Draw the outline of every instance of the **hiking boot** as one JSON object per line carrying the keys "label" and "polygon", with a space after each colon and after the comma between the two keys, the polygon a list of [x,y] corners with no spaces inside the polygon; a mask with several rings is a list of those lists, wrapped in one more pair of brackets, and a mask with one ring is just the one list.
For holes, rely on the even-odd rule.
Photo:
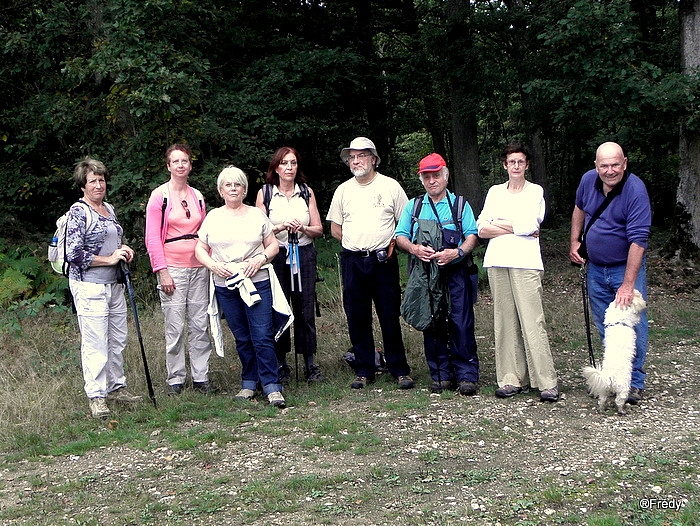
{"label": "hiking boot", "polygon": [[636,387],[631,387],[628,394],[627,403],[633,405],[637,405],[641,401],[643,394],[644,390]]}
{"label": "hiking boot", "polygon": [[305,375],[306,381],[310,384],[322,381],[323,379],[319,366],[314,364],[305,369]]}
{"label": "hiking boot", "polygon": [[286,407],[285,400],[283,396],[280,392],[276,391],[277,392],[272,392],[267,395],[268,400],[270,405],[280,408]]}
{"label": "hiking boot", "polygon": [[170,396],[175,396],[181,394],[184,389],[184,385],[182,384],[169,384],[167,387],[167,395]]}
{"label": "hiking boot", "polygon": [[121,387],[107,394],[107,398],[108,400],[120,403],[137,403],[142,401],[143,397],[138,395],[130,394],[125,387]]}
{"label": "hiking boot", "polygon": [[110,415],[110,411],[106,403],[105,398],[101,397],[97,397],[89,399],[89,405],[91,413],[93,418],[99,419],[106,418]]}
{"label": "hiking boot", "polygon": [[472,396],[476,394],[478,390],[477,382],[465,381],[461,381],[458,389],[460,394],[467,396]]}
{"label": "hiking boot", "polygon": [[504,386],[496,389],[495,393],[496,397],[501,398],[508,398],[513,396],[519,393],[523,392],[523,388],[518,386],[508,384]]}
{"label": "hiking boot", "polygon": [[430,389],[431,393],[435,393],[437,394],[441,393],[445,390],[449,390],[453,388],[453,383],[449,380],[443,380],[441,381],[433,381],[430,385]]}
{"label": "hiking boot", "polygon": [[255,394],[254,390],[242,388],[235,396],[235,398],[241,400],[252,400]]}
{"label": "hiking boot", "polygon": [[208,381],[202,382],[192,382],[193,390],[199,393],[207,395],[214,394],[219,390],[212,383]]}
{"label": "hiking boot", "polygon": [[362,389],[367,386],[368,382],[368,378],[363,376],[357,376],[349,386],[353,389]]}
{"label": "hiking boot", "polygon": [[278,371],[279,379],[279,383],[283,384],[284,386],[288,386],[290,382],[291,374],[291,369],[286,363],[279,366]]}
{"label": "hiking boot", "polygon": [[559,397],[558,387],[554,387],[549,389],[542,390],[540,393],[540,400],[544,402],[557,402]]}
{"label": "hiking boot", "polygon": [[415,384],[413,379],[408,375],[403,375],[398,377],[397,381],[400,389],[411,389],[413,388]]}

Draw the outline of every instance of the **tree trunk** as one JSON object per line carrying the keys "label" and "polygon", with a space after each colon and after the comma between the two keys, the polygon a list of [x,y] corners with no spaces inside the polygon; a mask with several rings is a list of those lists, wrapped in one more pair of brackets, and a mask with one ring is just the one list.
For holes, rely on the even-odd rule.
{"label": "tree trunk", "polygon": [[[687,254],[686,249],[695,250],[700,246],[700,132],[688,128],[683,124],[680,131],[679,152],[679,183],[677,195],[675,242],[680,249],[681,255]],[[690,74],[697,73],[700,66],[700,0],[681,0],[679,4],[680,31],[681,41],[681,65],[683,73]]]}
{"label": "tree trunk", "polygon": [[[452,153],[450,170],[454,191],[459,195],[463,195],[468,201],[476,216],[482,210],[484,197],[481,185],[481,176],[479,166],[479,158],[476,109],[470,103],[470,80],[453,75],[449,82],[451,117]],[[469,60],[469,54],[473,46],[472,39],[473,28],[469,27],[470,5],[469,0],[447,0],[446,11],[449,24],[448,34],[449,44],[448,55],[450,61],[456,61],[460,71],[464,68],[462,63]]]}
{"label": "tree trunk", "polygon": [[452,81],[450,89],[452,114],[451,118],[452,138],[452,165],[450,169],[454,186],[454,190],[457,195],[463,195],[468,201],[476,216],[482,210],[484,197],[481,185],[481,176],[479,168],[479,159],[476,115],[471,112],[463,116],[463,102],[465,95],[463,89],[456,87]]}

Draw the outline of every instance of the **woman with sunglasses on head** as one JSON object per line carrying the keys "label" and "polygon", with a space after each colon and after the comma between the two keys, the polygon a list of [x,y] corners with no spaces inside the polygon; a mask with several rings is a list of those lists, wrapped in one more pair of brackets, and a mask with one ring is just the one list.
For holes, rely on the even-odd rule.
{"label": "woman with sunglasses on head", "polygon": [[539,390],[541,401],[554,402],[558,400],[557,378],[549,345],[543,308],[541,279],[544,270],[539,241],[540,225],[545,215],[545,201],[542,187],[526,180],[525,175],[528,168],[530,155],[526,147],[517,142],[506,146],[501,156],[502,164],[508,175],[508,180],[489,189],[482,211],[477,220],[478,236],[490,240],[482,264],[486,268],[493,297],[497,387],[495,393],[498,398],[508,398],[522,392],[527,392],[529,386]]}
{"label": "woman with sunglasses on head", "polygon": [[[273,262],[275,272],[294,313],[294,334],[295,354],[304,356],[304,368],[305,378],[308,383],[322,381],[321,369],[314,362],[317,346],[316,326],[315,322],[316,280],[317,275],[316,254],[313,240],[324,233],[314,193],[306,183],[306,178],[299,164],[299,153],[292,147],[281,147],[274,154],[270,163],[263,188],[258,191],[256,205],[270,218],[279,247],[279,254]],[[290,370],[286,356],[291,350],[291,335],[287,330],[274,345],[279,365],[280,382],[287,383],[290,377]]]}
{"label": "woman with sunglasses on head", "polygon": [[157,276],[160,301],[165,320],[165,342],[168,395],[178,395],[183,391],[187,375],[185,348],[185,335],[187,330],[189,347],[190,371],[193,389],[204,394],[212,394],[217,390],[209,380],[209,359],[212,348],[210,339],[207,332],[209,292],[209,275],[207,269],[194,257],[198,231],[206,215],[205,203],[202,193],[188,185],[188,178],[192,169],[191,148],[184,144],[173,144],[165,152],[166,166],[170,174],[170,179],[153,190],[147,205],[145,241],[153,271]]}

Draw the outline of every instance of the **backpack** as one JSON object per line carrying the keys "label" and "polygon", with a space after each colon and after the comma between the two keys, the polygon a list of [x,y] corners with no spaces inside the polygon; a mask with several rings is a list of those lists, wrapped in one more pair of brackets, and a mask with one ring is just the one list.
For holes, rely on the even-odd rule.
{"label": "backpack", "polygon": [[[452,204],[451,209],[454,223],[457,231],[460,235],[462,241],[464,241],[464,236],[462,230],[462,216],[466,201],[463,196],[459,195]],[[414,225],[417,220],[423,205],[423,196],[419,196],[414,199],[414,203],[409,231],[413,237],[413,229]]]}
{"label": "backpack", "polygon": [[[267,217],[270,212],[269,208],[272,195],[272,185],[268,183],[263,185],[263,201],[265,208]],[[308,208],[310,197],[310,189],[306,183],[299,183],[300,191],[300,195],[304,200]]]}
{"label": "backpack", "polygon": [[[48,260],[53,270],[57,273],[67,277],[70,265],[66,257],[66,246],[67,222],[70,209],[56,220],[56,229],[53,235],[52,240],[48,248]],[[86,207],[86,234],[90,229],[93,222],[93,215],[88,204],[80,198],[76,203],[79,203]],[[114,214],[114,210],[108,203],[104,202],[105,206],[111,214]]]}

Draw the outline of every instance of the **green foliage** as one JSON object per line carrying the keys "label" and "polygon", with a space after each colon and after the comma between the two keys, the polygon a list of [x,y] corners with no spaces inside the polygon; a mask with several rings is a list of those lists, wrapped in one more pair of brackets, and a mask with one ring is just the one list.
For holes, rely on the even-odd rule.
{"label": "green foliage", "polygon": [[0,238],[0,308],[2,312],[0,316],[0,332],[7,332],[16,336],[21,333],[21,320],[27,317],[34,317],[46,306],[50,305],[59,309],[66,308],[61,305],[65,300],[64,291],[67,283],[65,279],[52,273],[45,257],[36,255],[40,249],[24,246],[10,248],[6,240]]}
{"label": "green foliage", "polygon": [[[496,156],[506,141],[516,139],[535,143],[546,167],[542,170],[557,214],[570,214],[571,195],[581,173],[589,167],[594,146],[603,139],[617,140],[625,146],[634,171],[644,177],[654,198],[655,218],[669,218],[675,198],[678,124],[697,129],[698,76],[680,74],[677,2],[608,0],[493,2],[438,1],[358,2],[276,2],[208,0],[39,0],[35,2],[12,2],[3,10],[0,98],[0,144],[5,154],[0,165],[0,216],[16,238],[32,232],[45,237],[52,229],[52,223],[80,194],[70,186],[74,163],[87,154],[105,162],[112,175],[109,197],[134,247],[141,252],[144,208],[150,191],[167,177],[162,154],[170,143],[183,140],[193,146],[195,167],[192,179],[212,204],[219,204],[212,180],[224,164],[236,164],[250,176],[252,196],[261,182],[272,151],[285,143],[297,147],[322,211],[326,209],[335,186],[348,175],[337,153],[355,135],[370,135],[378,146],[383,160],[382,171],[401,180],[413,194],[415,162],[430,149],[451,155],[453,114],[477,114],[483,187],[504,177]],[[462,93],[460,105],[450,99],[450,93]]]}

